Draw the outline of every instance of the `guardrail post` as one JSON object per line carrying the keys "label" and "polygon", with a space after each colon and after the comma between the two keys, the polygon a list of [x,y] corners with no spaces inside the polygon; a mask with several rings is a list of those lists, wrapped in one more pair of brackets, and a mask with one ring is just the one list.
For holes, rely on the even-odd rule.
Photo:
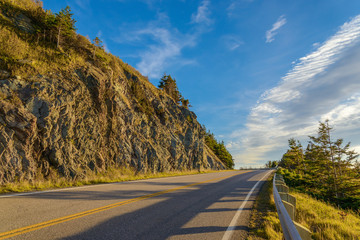
{"label": "guardrail post", "polygon": [[289,192],[289,188],[284,184],[275,184],[277,188],[278,192],[284,193],[288,193]]}
{"label": "guardrail post", "polygon": [[299,234],[302,239],[303,240],[310,240],[312,239],[311,236],[312,233],[311,232],[309,229],[296,222],[294,222],[296,228],[299,233]]}
{"label": "guardrail post", "polygon": [[282,201],[283,205],[284,203],[285,208],[291,219],[292,220],[294,221],[295,219],[295,210],[294,206],[286,201]]}

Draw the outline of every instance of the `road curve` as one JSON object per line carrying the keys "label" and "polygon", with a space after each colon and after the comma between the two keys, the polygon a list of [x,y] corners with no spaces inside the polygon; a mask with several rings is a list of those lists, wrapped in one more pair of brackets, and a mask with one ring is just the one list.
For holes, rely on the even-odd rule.
{"label": "road curve", "polygon": [[144,180],[120,183],[96,185],[50,191],[0,196],[0,239],[32,239],[36,240],[61,239],[102,239],[106,240],[113,239],[213,239],[242,239],[246,237],[249,217],[253,202],[262,184],[270,174],[272,170],[258,170],[256,171],[231,171],[194,175]]}

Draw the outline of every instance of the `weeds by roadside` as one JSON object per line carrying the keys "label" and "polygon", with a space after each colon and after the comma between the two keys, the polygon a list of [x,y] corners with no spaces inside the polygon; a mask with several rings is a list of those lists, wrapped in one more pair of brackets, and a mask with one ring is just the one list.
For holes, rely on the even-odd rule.
{"label": "weeds by roadside", "polygon": [[106,170],[108,171],[101,173],[93,173],[84,177],[85,178],[81,179],[71,181],[70,180],[60,176],[54,171],[48,179],[44,179],[43,177],[39,177],[32,181],[25,181],[3,184],[5,185],[0,186],[0,194],[14,192],[25,192],[29,191],[50,189],[57,188],[61,188],[96,184],[118,182],[139,180],[143,179],[156,178],[176,176],[187,175],[202,174],[204,173],[219,172],[221,171],[206,170],[200,171],[196,170],[188,171],[179,171],[165,172],[142,174],[137,173],[131,169],[125,168],[112,168]]}
{"label": "weeds by roadside", "polygon": [[274,174],[272,174],[264,184],[260,190],[260,192],[254,204],[250,220],[249,227],[250,231],[247,240],[260,240],[264,239],[277,240],[281,240],[283,235],[281,229],[280,221],[278,217],[272,192],[272,179]]}
{"label": "weeds by roadside", "polygon": [[296,221],[309,228],[313,233],[311,238],[318,240],[332,240],[347,239],[351,240],[360,239],[360,216],[351,210],[345,210],[338,208],[316,199],[306,194],[293,191],[290,193],[295,196],[297,200]]}

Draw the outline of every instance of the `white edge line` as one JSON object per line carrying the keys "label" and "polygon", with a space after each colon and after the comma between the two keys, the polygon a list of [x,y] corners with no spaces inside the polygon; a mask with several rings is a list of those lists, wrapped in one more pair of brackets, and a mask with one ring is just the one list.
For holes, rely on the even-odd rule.
{"label": "white edge line", "polygon": [[237,221],[240,216],[242,211],[249,199],[253,192],[261,181],[269,175],[272,171],[270,171],[262,177],[253,187],[247,195],[245,199],[241,205],[238,209],[233,218],[222,239],[222,240],[226,240],[230,239],[233,233],[233,230],[237,227],[236,224]]}

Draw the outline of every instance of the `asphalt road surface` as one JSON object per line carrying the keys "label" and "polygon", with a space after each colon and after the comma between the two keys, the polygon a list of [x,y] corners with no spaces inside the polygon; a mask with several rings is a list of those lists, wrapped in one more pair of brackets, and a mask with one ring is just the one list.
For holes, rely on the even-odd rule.
{"label": "asphalt road surface", "polygon": [[253,202],[261,186],[272,170],[258,170],[256,171],[231,171],[185,176],[154,179],[120,183],[96,185],[33,193],[6,195],[0,195],[0,239],[31,239],[35,240],[64,239],[72,240],[79,239],[102,239],[106,240],[115,239],[147,239],[218,239],[222,240],[233,239],[244,239],[247,234],[247,228]]}

